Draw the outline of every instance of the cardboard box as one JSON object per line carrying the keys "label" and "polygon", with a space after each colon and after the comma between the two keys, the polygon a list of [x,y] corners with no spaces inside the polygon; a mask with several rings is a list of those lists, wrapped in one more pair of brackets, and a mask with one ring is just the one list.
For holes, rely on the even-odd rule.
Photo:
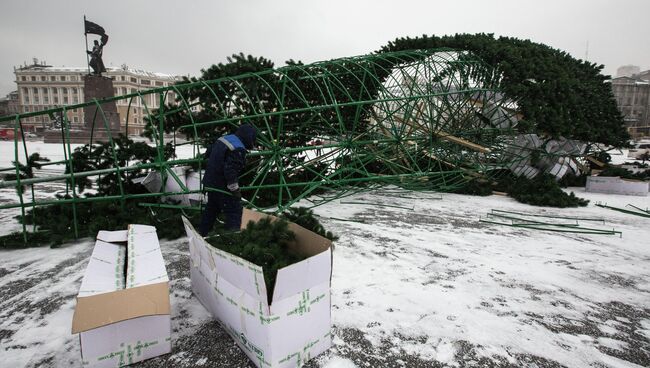
{"label": "cardboard box", "polygon": [[[169,169],[177,176],[178,182],[168,171],[164,187],[164,192],[175,193],[184,192],[185,190],[194,191],[201,189],[201,177],[200,173],[195,171],[188,166],[177,166]],[[170,195],[161,197],[161,202],[166,203],[178,204],[186,206],[196,205],[203,200],[203,196],[200,192],[198,193]],[[151,170],[145,178],[140,178],[133,182],[138,182],[144,186],[152,193],[159,193],[163,191],[163,179],[160,172]]]}
{"label": "cardboard box", "polygon": [[[331,241],[290,222],[290,228],[296,235],[296,242],[291,245],[291,251],[309,257],[302,261],[278,270],[272,301],[269,306],[262,268],[241,258],[220,250],[207,243],[196,231],[188,220],[183,217],[190,249],[192,290],[203,305],[222,325],[257,367],[299,367],[331,346],[331,316],[330,287],[332,264]],[[250,221],[258,221],[267,215],[244,209],[242,228]]]}
{"label": "cardboard box", "polygon": [[168,278],[155,227],[142,225],[130,225],[127,231],[100,231],[80,288],[72,324],[72,334],[79,333],[83,365],[95,367],[119,367],[171,352],[171,326]]}
{"label": "cardboard box", "polygon": [[620,177],[611,177],[589,176],[586,182],[586,191],[591,192],[613,194],[647,196],[650,189],[650,183],[638,180],[621,179]]}

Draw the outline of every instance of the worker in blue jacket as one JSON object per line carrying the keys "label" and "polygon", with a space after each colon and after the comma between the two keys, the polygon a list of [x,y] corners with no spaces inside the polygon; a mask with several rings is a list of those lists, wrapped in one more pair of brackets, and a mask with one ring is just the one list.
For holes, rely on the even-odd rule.
{"label": "worker in blue jacket", "polygon": [[242,124],[234,134],[226,135],[219,138],[207,149],[208,164],[203,179],[204,188],[213,188],[224,191],[230,194],[208,191],[208,201],[203,213],[199,231],[202,236],[206,236],[213,228],[217,215],[223,211],[225,218],[225,227],[229,230],[236,230],[240,228],[242,215],[241,194],[239,187],[239,177],[245,167],[247,150],[251,149],[255,146],[256,134],[255,128],[249,124]]}

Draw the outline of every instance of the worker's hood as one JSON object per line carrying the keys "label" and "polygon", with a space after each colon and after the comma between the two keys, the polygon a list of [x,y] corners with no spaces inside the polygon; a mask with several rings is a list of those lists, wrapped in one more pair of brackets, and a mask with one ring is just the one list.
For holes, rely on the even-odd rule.
{"label": "worker's hood", "polygon": [[238,129],[235,134],[242,142],[246,148],[250,150],[255,146],[256,136],[256,131],[254,127],[249,124],[242,124]]}

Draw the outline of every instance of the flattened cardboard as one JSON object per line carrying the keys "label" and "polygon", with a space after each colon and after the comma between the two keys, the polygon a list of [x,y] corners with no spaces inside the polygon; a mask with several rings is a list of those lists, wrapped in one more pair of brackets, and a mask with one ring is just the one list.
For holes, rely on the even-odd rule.
{"label": "flattened cardboard", "polygon": [[108,231],[100,230],[97,235],[96,239],[111,243],[126,242],[127,238],[128,230]]}
{"label": "flattened cardboard", "polygon": [[123,272],[123,262],[126,252],[125,246],[109,243],[99,240],[97,240],[84,275],[78,296],[83,297],[120,290],[124,287]]}
{"label": "flattened cardboard", "polygon": [[[305,260],[279,270],[274,291],[273,302],[268,307],[263,276],[259,267],[210,245],[199,235],[188,220],[183,218],[189,244],[191,264],[190,271],[193,292],[208,311],[220,322],[242,350],[257,367],[283,368],[300,366],[331,347],[331,314],[330,291],[331,267],[331,245],[330,241],[294,224],[289,224],[298,237],[294,246],[296,252],[310,256]],[[242,225],[247,224],[249,220],[258,221],[266,215],[244,209]]]}
{"label": "flattened cardboard", "polygon": [[169,290],[167,282],[119,290],[113,292],[78,298],[74,314],[72,329],[73,334],[108,325],[117,322],[144,316],[170,314]]}

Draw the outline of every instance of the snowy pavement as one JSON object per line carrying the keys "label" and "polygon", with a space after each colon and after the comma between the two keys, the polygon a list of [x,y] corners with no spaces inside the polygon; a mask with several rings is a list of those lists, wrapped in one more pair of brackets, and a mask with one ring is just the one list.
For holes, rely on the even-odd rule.
{"label": "snowy pavement", "polygon": [[[527,206],[503,196],[478,197],[444,194],[417,192],[406,193],[393,189],[359,194],[315,208],[326,227],[341,237],[335,244],[332,285],[333,349],[308,363],[310,367],[345,368],[356,367],[650,367],[650,218],[638,217],[594,206],[597,201],[620,207],[630,203],[643,208],[650,207],[650,198],[586,193],[576,187],[576,195],[592,200],[587,208],[556,209]],[[54,367],[79,365],[79,339],[70,333],[75,298],[93,243],[88,239],[59,249],[39,248],[0,252],[0,367]],[[173,353],[134,366],[147,367],[252,367],[247,358],[191,294],[187,244],[182,239],[160,243],[171,280]],[[623,236],[558,233],[488,224],[479,222],[491,209],[606,219],[605,223],[580,221],[581,226],[621,230]]]}

